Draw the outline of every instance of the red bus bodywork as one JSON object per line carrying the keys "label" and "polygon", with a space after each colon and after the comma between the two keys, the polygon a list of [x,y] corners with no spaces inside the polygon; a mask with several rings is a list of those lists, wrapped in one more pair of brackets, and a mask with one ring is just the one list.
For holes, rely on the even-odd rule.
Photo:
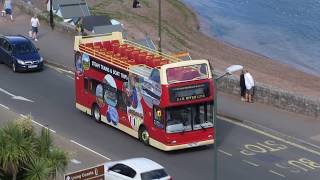
{"label": "red bus bodywork", "polygon": [[[125,132],[137,138],[145,140],[144,142],[162,150],[167,151],[187,148],[211,144],[214,142],[213,137],[212,108],[213,104],[213,81],[211,75],[207,75],[211,70],[206,60],[192,60],[185,62],[170,56],[159,53],[122,39],[121,35],[114,33],[110,35],[87,37],[76,36],[74,48],[75,52],[75,62],[76,70],[75,75],[76,107],[82,111],[97,118],[96,119]],[[169,83],[170,79],[168,74],[170,70],[195,64],[188,72],[184,68],[185,72],[173,72],[180,74],[184,73],[182,78],[197,76],[194,69],[197,69],[199,63],[206,67],[207,78]],[[169,126],[169,120],[179,119],[178,116],[186,122],[175,122]],[[175,112],[181,112],[181,117]],[[178,75],[173,75],[173,77],[178,77]]]}

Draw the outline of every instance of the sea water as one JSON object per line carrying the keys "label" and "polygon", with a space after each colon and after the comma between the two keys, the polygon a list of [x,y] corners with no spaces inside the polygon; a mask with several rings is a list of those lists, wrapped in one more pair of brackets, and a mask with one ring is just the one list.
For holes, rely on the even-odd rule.
{"label": "sea water", "polygon": [[202,30],[209,35],[221,40],[242,48],[247,49],[271,58],[275,60],[292,66],[305,72],[320,76],[320,0],[183,0],[184,3],[193,8],[200,18]]}

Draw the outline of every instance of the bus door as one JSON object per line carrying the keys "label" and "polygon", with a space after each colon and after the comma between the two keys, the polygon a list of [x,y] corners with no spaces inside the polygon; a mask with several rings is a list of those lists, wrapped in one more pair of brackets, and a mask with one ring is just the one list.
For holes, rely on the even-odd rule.
{"label": "bus door", "polygon": [[153,122],[151,128],[150,134],[152,137],[154,139],[161,142],[163,139],[162,140],[160,139],[164,137],[163,134],[165,132],[164,117],[164,113],[162,109],[157,106],[154,106],[153,109],[153,116],[151,117],[153,120]]}
{"label": "bus door", "polygon": [[89,88],[89,79],[86,77],[80,76],[76,76],[76,99],[77,103],[82,104],[80,105],[86,106],[87,104],[87,97],[86,97],[89,92],[88,90]]}

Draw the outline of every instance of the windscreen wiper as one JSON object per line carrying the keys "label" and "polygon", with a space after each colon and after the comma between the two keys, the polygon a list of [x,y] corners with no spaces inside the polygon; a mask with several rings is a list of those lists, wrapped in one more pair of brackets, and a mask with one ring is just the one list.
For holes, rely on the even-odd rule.
{"label": "windscreen wiper", "polygon": [[206,127],[205,127],[201,124],[199,124],[201,128],[205,131],[206,131]]}

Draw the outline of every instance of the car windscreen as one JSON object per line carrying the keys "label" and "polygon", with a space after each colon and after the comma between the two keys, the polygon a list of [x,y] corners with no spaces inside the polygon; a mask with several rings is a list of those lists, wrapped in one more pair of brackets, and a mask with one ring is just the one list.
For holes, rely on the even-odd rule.
{"label": "car windscreen", "polygon": [[28,42],[20,42],[13,45],[13,53],[18,54],[23,54],[32,53],[36,52],[36,49],[32,43]]}
{"label": "car windscreen", "polygon": [[142,173],[141,175],[141,179],[144,180],[151,180],[160,179],[168,176],[168,175],[164,169],[156,169],[158,170],[154,170]]}

